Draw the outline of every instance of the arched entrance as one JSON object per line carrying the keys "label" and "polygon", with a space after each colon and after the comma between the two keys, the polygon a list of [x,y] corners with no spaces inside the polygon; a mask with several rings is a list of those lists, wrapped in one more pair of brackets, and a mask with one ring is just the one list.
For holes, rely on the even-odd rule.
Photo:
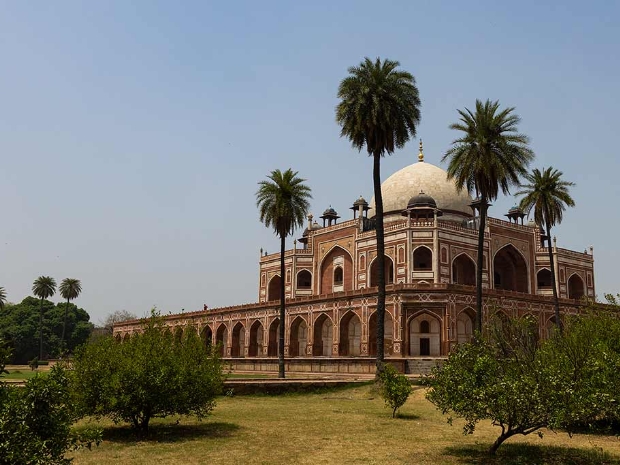
{"label": "arched entrance", "polygon": [[[386,311],[384,319],[384,353],[386,356],[393,355],[393,320],[390,313]],[[369,356],[376,356],[377,352],[377,312],[375,311],[371,316],[369,320],[369,328],[368,339],[369,343],[368,348],[368,352]]]}
{"label": "arched entrance", "polygon": [[279,275],[275,275],[270,281],[268,287],[267,300],[269,301],[280,300],[281,292],[280,294],[281,288],[281,279]]}
{"label": "arched entrance", "polygon": [[249,357],[259,357],[263,355],[263,336],[264,330],[262,325],[259,321],[255,321],[252,325],[250,329],[250,334]]}
{"label": "arched entrance", "polygon": [[341,247],[334,247],[326,256],[321,264],[320,271],[320,294],[326,294],[351,290],[353,289],[353,263],[350,254]]}
{"label": "arched entrance", "polygon": [[219,347],[220,356],[225,356],[226,352],[227,338],[228,340],[227,329],[225,324],[221,324],[218,328],[216,332],[216,343]]}
{"label": "arched entrance", "polygon": [[568,297],[571,299],[581,299],[585,295],[584,286],[584,282],[578,274],[573,274],[568,281]]}
{"label": "arched entrance", "polygon": [[[392,259],[386,255],[385,258],[384,268],[385,276],[385,284],[392,284],[394,281],[394,265]],[[369,286],[374,287],[378,286],[378,262],[375,258],[371,264],[370,275],[370,281]]]}
{"label": "arched entrance", "polygon": [[306,352],[308,327],[304,319],[298,316],[294,320],[291,325],[290,333],[289,354],[291,357],[304,356]]}
{"label": "arched entrance", "polygon": [[453,260],[452,269],[452,281],[454,284],[458,284],[470,286],[476,286],[476,267],[474,262],[467,254],[461,254]]}
{"label": "arched entrance", "polygon": [[280,322],[279,318],[274,319],[269,328],[268,351],[267,355],[273,357],[278,356],[278,352],[279,328]]}
{"label": "arched entrance", "polygon": [[312,276],[309,270],[301,270],[297,275],[297,289],[300,290],[310,290],[311,288],[312,280]]}
{"label": "arched entrance", "polygon": [[245,341],[245,331],[244,326],[239,321],[234,327],[232,333],[232,338],[231,357],[241,357],[244,355]]}
{"label": "arched entrance", "polygon": [[468,308],[459,313],[457,320],[457,342],[458,344],[471,342],[473,335],[474,317],[475,313],[472,309]]}
{"label": "arched entrance", "polygon": [[352,312],[347,312],[342,318],[340,322],[340,334],[339,355],[348,356],[359,356],[361,353],[361,322],[358,316]]}
{"label": "arched entrance", "polygon": [[333,334],[333,324],[330,318],[325,314],[321,314],[315,321],[313,329],[313,356],[329,356],[332,354]]}
{"label": "arched entrance", "polygon": [[432,268],[432,251],[428,247],[424,246],[419,246],[413,253],[413,264],[414,270],[419,271],[430,271]]}
{"label": "arched entrance", "polygon": [[439,319],[427,313],[422,313],[410,321],[409,328],[409,356],[441,356],[441,339],[440,334],[441,324]]}
{"label": "arched entrance", "polygon": [[201,334],[201,339],[205,347],[210,347],[212,344],[212,331],[210,327],[209,326],[205,326],[202,331]]}
{"label": "arched entrance", "polygon": [[537,274],[537,286],[539,290],[552,290],[552,280],[551,271],[547,268],[540,270]]}
{"label": "arched entrance", "polygon": [[494,288],[519,292],[528,293],[528,278],[527,265],[521,253],[513,246],[509,244],[505,246],[496,253],[494,259]]}

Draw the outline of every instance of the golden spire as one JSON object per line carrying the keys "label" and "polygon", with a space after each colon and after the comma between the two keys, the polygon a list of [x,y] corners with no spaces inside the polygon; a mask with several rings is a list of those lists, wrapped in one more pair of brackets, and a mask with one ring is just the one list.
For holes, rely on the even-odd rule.
{"label": "golden spire", "polygon": [[419,162],[424,162],[423,146],[422,139],[420,139],[419,144],[419,151],[418,158]]}

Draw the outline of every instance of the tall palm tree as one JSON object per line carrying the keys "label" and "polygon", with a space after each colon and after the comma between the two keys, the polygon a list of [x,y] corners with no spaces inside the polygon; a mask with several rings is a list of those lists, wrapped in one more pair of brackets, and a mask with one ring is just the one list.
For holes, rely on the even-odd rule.
{"label": "tall palm tree", "polygon": [[61,296],[67,300],[67,303],[65,308],[62,331],[61,345],[64,350],[65,340],[66,322],[70,300],[73,300],[77,298],[81,292],[81,284],[80,280],[71,278],[66,278],[60,283],[59,289]]}
{"label": "tall palm tree", "polygon": [[382,373],[384,361],[385,282],[385,251],[383,221],[383,205],[381,189],[380,162],[385,153],[392,154],[396,148],[402,148],[410,138],[416,136],[416,127],[420,121],[420,99],[413,74],[398,69],[400,62],[377,58],[374,62],[367,58],[358,66],[348,68],[349,75],[341,81],[338,91],[338,97],[341,101],[336,108],[336,119],[341,128],[341,137],[347,137],[360,152],[365,146],[368,155],[373,157],[373,180],[376,214],[377,266],[378,271],[377,324],[377,374]]}
{"label": "tall palm tree", "polygon": [[285,238],[292,233],[296,227],[302,226],[309,209],[309,201],[312,197],[310,187],[303,183],[307,180],[297,177],[298,173],[288,169],[282,172],[276,168],[267,176],[268,180],[260,181],[256,197],[260,215],[260,220],[265,226],[273,228],[275,233],[280,239],[280,316],[278,353],[279,359],[279,378],[285,378],[284,355],[285,311]]}
{"label": "tall palm tree", "polygon": [[3,310],[6,302],[7,297],[6,296],[6,292],[4,288],[5,287],[0,287],[0,310]]}
{"label": "tall palm tree", "polygon": [[39,323],[40,341],[40,351],[39,360],[43,360],[43,308],[44,300],[54,295],[56,291],[56,282],[54,278],[47,276],[40,276],[33,282],[32,291],[34,295],[40,298],[40,319]]}
{"label": "tall palm tree", "polygon": [[534,159],[534,154],[529,147],[529,138],[525,135],[518,133],[517,126],[521,118],[513,113],[514,107],[499,109],[499,102],[476,100],[476,109],[474,113],[468,109],[458,111],[461,121],[450,125],[450,129],[462,132],[443,157],[442,161],[449,160],[448,179],[454,180],[459,191],[465,189],[470,193],[476,193],[476,204],[479,212],[476,290],[476,323],[475,328],[478,335],[482,329],[482,281],[484,234],[489,203],[497,198],[500,190],[505,194],[509,194],[509,188],[519,184],[519,178],[526,174],[528,165]]}
{"label": "tall palm tree", "polygon": [[555,312],[555,322],[561,334],[562,326],[556,284],[556,278],[551,239],[551,228],[562,221],[563,213],[567,206],[572,208],[575,204],[569,193],[569,188],[576,184],[562,180],[562,172],[550,167],[541,171],[535,168],[532,172],[525,175],[527,183],[521,185],[521,190],[516,195],[524,195],[520,202],[520,208],[528,214],[534,209],[534,219],[537,224],[545,227],[548,243],[548,247]]}

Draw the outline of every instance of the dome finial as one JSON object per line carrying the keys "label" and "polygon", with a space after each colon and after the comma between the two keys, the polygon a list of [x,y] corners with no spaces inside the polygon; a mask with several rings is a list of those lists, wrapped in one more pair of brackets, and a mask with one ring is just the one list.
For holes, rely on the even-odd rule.
{"label": "dome finial", "polygon": [[419,162],[424,162],[423,145],[422,139],[420,139],[419,144],[419,151],[418,158]]}

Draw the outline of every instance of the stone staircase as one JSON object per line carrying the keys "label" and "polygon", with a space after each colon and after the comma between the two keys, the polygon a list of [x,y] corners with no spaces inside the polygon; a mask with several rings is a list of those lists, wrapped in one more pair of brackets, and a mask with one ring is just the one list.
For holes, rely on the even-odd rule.
{"label": "stone staircase", "polygon": [[437,365],[442,363],[447,358],[443,357],[419,357],[415,358],[411,358],[406,360],[406,374],[420,375],[424,375],[429,374],[432,368]]}

